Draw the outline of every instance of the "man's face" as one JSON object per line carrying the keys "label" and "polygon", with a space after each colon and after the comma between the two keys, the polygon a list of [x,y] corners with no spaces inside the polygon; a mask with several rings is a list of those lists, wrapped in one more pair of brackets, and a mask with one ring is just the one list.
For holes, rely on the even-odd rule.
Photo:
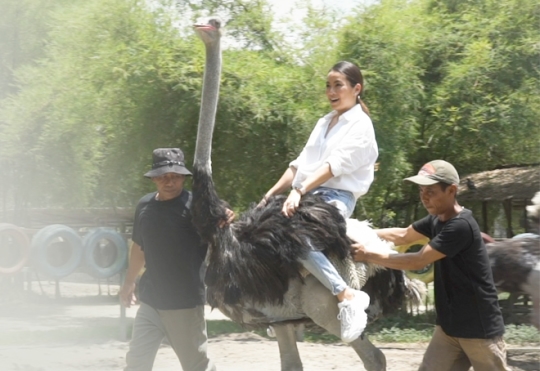
{"label": "man's face", "polygon": [[456,188],[453,184],[448,186],[443,191],[441,183],[428,186],[419,186],[420,199],[428,212],[432,215],[440,215],[444,214],[453,208],[455,201],[455,194]]}
{"label": "man's face", "polygon": [[153,177],[152,180],[156,185],[159,194],[160,200],[167,200],[178,196],[182,192],[185,179],[185,175],[174,173],[166,173],[162,175],[157,177]]}

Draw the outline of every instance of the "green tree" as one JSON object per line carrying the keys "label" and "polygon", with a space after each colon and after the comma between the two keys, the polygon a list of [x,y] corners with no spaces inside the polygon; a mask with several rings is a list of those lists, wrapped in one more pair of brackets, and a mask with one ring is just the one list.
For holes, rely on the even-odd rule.
{"label": "green tree", "polygon": [[393,217],[393,212],[386,208],[403,198],[401,183],[404,175],[411,171],[409,156],[415,145],[418,121],[418,114],[424,95],[424,87],[420,78],[423,72],[420,50],[427,32],[423,24],[422,6],[406,1],[395,1],[385,1],[380,4],[357,12],[343,29],[339,50],[343,58],[356,62],[363,72],[365,81],[363,98],[370,109],[379,148],[379,169],[376,173],[376,179],[367,195],[363,197],[360,208],[356,213],[367,211],[367,216],[375,220],[377,224],[383,224]]}
{"label": "green tree", "polygon": [[371,215],[379,225],[392,224],[395,210],[405,211],[397,218],[410,221],[412,209],[406,205],[414,205],[417,192],[408,186],[401,186],[401,179],[428,161],[437,158],[445,159],[455,164],[461,174],[490,169],[500,165],[536,162],[539,154],[538,141],[540,130],[537,120],[539,107],[538,49],[540,12],[538,4],[530,0],[517,0],[466,2],[442,1],[401,1],[389,0],[369,8],[353,17],[344,29],[340,51],[344,57],[357,61],[364,70],[367,82],[365,99],[371,108],[381,152],[380,169],[372,189],[364,200]]}

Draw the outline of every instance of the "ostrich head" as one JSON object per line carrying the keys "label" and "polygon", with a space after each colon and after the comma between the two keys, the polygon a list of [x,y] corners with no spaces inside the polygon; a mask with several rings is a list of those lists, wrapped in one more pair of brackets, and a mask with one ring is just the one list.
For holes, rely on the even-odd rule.
{"label": "ostrich head", "polygon": [[219,41],[222,35],[221,30],[221,20],[217,18],[212,18],[205,24],[196,24],[193,26],[196,33],[206,45],[213,44]]}

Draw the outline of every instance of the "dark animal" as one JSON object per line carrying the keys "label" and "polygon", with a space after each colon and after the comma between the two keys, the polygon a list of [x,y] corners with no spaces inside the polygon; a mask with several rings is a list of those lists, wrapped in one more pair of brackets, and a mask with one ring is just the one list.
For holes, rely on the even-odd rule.
{"label": "dark animal", "polygon": [[486,245],[491,264],[494,281],[496,286],[499,291],[513,293],[524,293],[529,295],[533,304],[533,312],[531,320],[534,326],[540,330],[540,238],[516,238],[498,241]]}
{"label": "dark animal", "polygon": [[[531,321],[536,328],[540,330],[540,236],[531,233],[527,233],[520,236],[516,236],[511,239],[506,239],[486,244],[494,278],[495,283],[499,291],[513,293],[524,293],[529,295],[533,304],[533,310]],[[533,204],[527,207],[528,216],[533,225],[538,226],[540,211],[540,191],[533,199]]]}

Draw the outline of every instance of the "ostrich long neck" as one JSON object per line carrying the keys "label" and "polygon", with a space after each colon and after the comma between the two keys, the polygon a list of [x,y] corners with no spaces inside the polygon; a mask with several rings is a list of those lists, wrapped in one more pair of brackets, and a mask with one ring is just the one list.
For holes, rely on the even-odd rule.
{"label": "ostrich long neck", "polygon": [[194,167],[196,167],[207,170],[211,173],[211,155],[212,137],[214,128],[219,92],[221,68],[221,51],[219,39],[215,42],[209,43],[205,43],[206,51],[206,58],[203,82],[202,97],[199,120],[196,147],[194,161]]}

